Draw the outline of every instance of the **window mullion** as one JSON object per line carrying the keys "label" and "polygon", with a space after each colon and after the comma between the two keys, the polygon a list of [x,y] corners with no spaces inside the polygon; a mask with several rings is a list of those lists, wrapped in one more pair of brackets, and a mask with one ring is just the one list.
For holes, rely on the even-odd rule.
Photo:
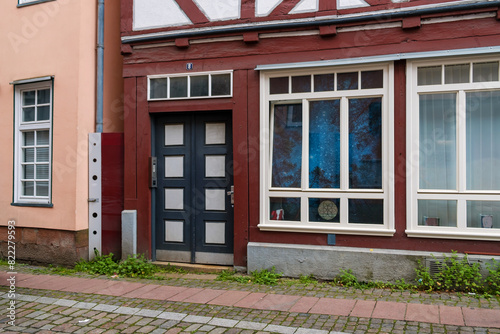
{"label": "window mullion", "polygon": [[[309,189],[309,105],[308,100],[304,99],[302,101],[302,154],[301,185],[301,189]],[[308,200],[306,195],[302,192],[301,201],[301,221],[308,221]]]}
{"label": "window mullion", "polygon": [[348,190],[349,186],[349,135],[348,102],[348,98],[342,96],[340,107],[340,127],[341,131],[340,138],[340,164],[341,168],[340,173],[340,190]]}

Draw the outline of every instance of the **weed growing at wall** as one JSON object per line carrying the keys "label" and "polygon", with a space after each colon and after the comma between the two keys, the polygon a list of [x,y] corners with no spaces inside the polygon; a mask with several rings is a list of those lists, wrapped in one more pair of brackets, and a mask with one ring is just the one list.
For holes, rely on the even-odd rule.
{"label": "weed growing at wall", "polygon": [[217,280],[222,281],[232,281],[242,283],[251,283],[267,285],[275,285],[279,283],[279,279],[282,277],[282,273],[278,273],[275,271],[275,267],[272,267],[270,271],[266,269],[253,271],[249,276],[241,275],[236,275],[236,273],[231,271],[224,271],[218,275]]}
{"label": "weed growing at wall", "polygon": [[500,263],[493,259],[491,264],[486,262],[486,267],[489,275],[485,277],[480,273],[480,263],[469,263],[467,254],[460,260],[455,251],[450,257],[446,257],[443,261],[436,261],[440,269],[436,274],[431,274],[430,270],[419,262],[419,266],[416,269],[416,285],[420,290],[429,291],[444,291],[474,293],[481,293],[487,295],[500,295]]}

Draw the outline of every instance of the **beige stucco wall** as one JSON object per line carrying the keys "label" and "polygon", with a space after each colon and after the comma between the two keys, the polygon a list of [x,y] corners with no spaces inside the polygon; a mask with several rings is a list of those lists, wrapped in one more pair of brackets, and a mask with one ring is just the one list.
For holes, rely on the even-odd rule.
{"label": "beige stucco wall", "polygon": [[[15,219],[18,226],[71,230],[88,229],[88,133],[95,132],[96,64],[96,39],[97,1],[69,0],[57,0],[16,8],[17,1],[0,1],[0,12],[2,16],[0,23],[0,58],[2,62],[0,70],[0,110],[3,120],[0,124],[0,139],[3,145],[0,146],[0,225],[6,225],[8,220]],[[21,207],[11,206],[13,191],[13,106],[14,88],[9,81],[54,75],[53,130],[52,208]],[[122,87],[121,70],[118,79],[108,73],[108,89],[105,95],[108,100],[120,99],[120,89],[113,86]],[[115,62],[121,62],[120,53],[115,50]],[[113,6],[119,6],[119,1],[112,0]],[[117,131],[121,130],[124,126],[117,125]],[[119,17],[119,8],[114,14]],[[119,110],[115,119],[119,120]],[[114,34],[120,29],[118,25]]]}

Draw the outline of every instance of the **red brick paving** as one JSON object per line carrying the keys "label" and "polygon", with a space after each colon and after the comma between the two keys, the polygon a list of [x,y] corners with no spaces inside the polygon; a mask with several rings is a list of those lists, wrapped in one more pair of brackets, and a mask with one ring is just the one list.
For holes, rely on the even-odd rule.
{"label": "red brick paving", "polygon": [[250,294],[250,292],[244,291],[227,291],[223,293],[223,294],[208,302],[208,304],[211,304],[225,306],[232,306],[241,300],[245,297]]}
{"label": "red brick paving", "polygon": [[500,310],[485,309],[481,309],[463,308],[462,310],[466,326],[477,327],[487,327],[500,328]]}
{"label": "red brick paving", "polygon": [[463,326],[465,325],[461,307],[454,307],[441,305],[439,307],[440,319],[440,323],[443,324],[448,325]]}
{"label": "red brick paving", "polygon": [[435,305],[413,304],[407,304],[406,316],[405,321],[414,321],[440,324],[439,309],[439,305]]}
{"label": "red brick paving", "polygon": [[252,307],[252,308],[256,309],[269,310],[288,311],[300,298],[299,296],[285,295],[269,294],[256,302]]}
{"label": "red brick paving", "polygon": [[376,304],[376,301],[367,300],[369,301],[362,300],[358,300],[350,314],[350,316],[367,318],[371,318],[374,309]]}
{"label": "red brick paving", "polygon": [[406,307],[406,303],[379,301],[376,305],[371,317],[383,319],[401,320],[405,320]]}
{"label": "red brick paving", "polygon": [[224,290],[203,289],[202,291],[183,300],[183,302],[194,303],[205,304],[226,292],[225,290]]}
{"label": "red brick paving", "polygon": [[314,297],[302,297],[290,308],[289,312],[305,313],[309,312],[312,307],[318,302],[320,298]]}
{"label": "red brick paving", "polygon": [[313,306],[309,312],[310,313],[324,314],[333,315],[348,316],[355,305],[356,301],[355,300],[343,299],[324,298],[320,298],[320,300]]}
{"label": "red brick paving", "polygon": [[262,293],[250,293],[232,306],[246,308],[250,308],[256,303],[267,295],[268,294]]}
{"label": "red brick paving", "polygon": [[183,287],[165,286],[157,286],[157,288],[149,291],[143,294],[141,298],[147,299],[162,300],[166,300],[171,297],[178,294],[183,292],[184,291],[188,289]]}
{"label": "red brick paving", "polygon": [[121,296],[127,293],[145,286],[145,284],[138,283],[132,282],[116,282],[116,283],[110,286],[100,290],[95,291],[94,293],[99,294],[115,296]]}
{"label": "red brick paving", "polygon": [[189,288],[179,293],[167,298],[167,300],[172,301],[176,301],[180,302],[202,291],[204,289],[198,288]]}

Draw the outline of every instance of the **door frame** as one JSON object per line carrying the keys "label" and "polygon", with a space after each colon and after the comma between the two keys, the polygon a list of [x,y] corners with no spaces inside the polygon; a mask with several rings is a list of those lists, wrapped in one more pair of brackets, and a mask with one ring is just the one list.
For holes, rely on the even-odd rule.
{"label": "door frame", "polygon": [[[161,119],[170,115],[188,120],[193,132],[199,126],[197,116],[205,114],[209,116],[215,113],[222,115],[229,121],[229,131],[226,135],[229,152],[231,159],[225,163],[231,165],[230,177],[228,187],[233,186],[235,182],[234,167],[234,157],[233,155],[235,150],[233,124],[233,114],[231,110],[214,110],[212,111],[197,111],[167,112],[151,114],[150,120],[151,142],[151,155],[160,159],[161,153],[157,151],[157,141],[161,139],[156,130],[158,123]],[[229,242],[232,253],[206,252],[197,250],[197,241],[201,236],[194,231],[204,231],[204,228],[196,228],[200,224],[196,218],[191,221],[188,234],[190,239],[190,246],[188,251],[173,251],[175,252],[190,252],[190,261],[183,260],[178,262],[184,262],[194,264],[235,265],[235,259],[236,231],[234,201],[232,207],[227,214],[231,217],[228,219],[231,223],[230,233],[226,234],[226,238],[232,238]],[[150,187],[151,193],[151,253],[153,262],[158,260],[158,251],[169,252],[169,250],[158,249],[157,233],[160,233],[157,228],[157,209],[159,192],[158,187],[154,186]],[[194,150],[200,139],[193,134],[199,131],[190,134],[189,150]],[[194,169],[188,173],[192,183],[192,188],[194,187],[200,171]],[[160,163],[155,166],[158,180],[155,184],[160,185],[160,177],[161,172],[159,167]],[[168,262],[177,262],[174,260],[162,260]],[[193,155],[193,161],[199,159]],[[152,168],[150,160],[150,178]]]}

